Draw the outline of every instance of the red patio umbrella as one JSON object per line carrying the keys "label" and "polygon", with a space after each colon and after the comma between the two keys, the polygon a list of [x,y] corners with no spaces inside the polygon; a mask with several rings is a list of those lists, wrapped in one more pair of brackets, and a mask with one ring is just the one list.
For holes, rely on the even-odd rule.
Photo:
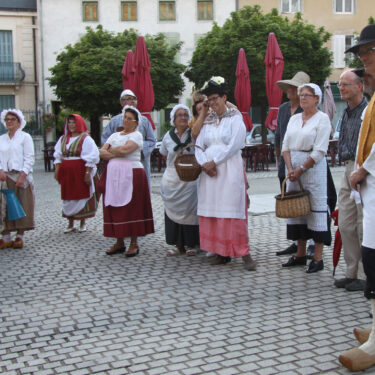
{"label": "red patio umbrella", "polygon": [[137,97],[138,101],[137,107],[141,114],[148,118],[152,125],[153,129],[155,129],[155,126],[151,118],[150,113],[153,108],[154,104],[154,94],[151,76],[150,71],[151,66],[144,38],[141,35],[137,40],[135,52],[134,56],[135,76],[134,85],[135,83],[135,93]]}
{"label": "red patio umbrella", "polygon": [[266,54],[264,62],[266,70],[266,90],[269,106],[269,111],[265,122],[265,126],[271,130],[275,130],[277,126],[277,119],[278,109],[281,103],[282,95],[282,91],[276,84],[276,82],[282,79],[283,70],[284,64],[283,56],[279,47],[275,34],[271,32],[269,34]]}
{"label": "red patio umbrella", "polygon": [[246,126],[247,131],[250,131],[253,127],[251,119],[248,113],[250,109],[251,103],[251,88],[249,76],[249,71],[245,53],[244,48],[240,48],[237,63],[236,72],[235,74],[237,79],[235,89],[235,99],[237,106],[239,110],[242,114],[244,122]]}
{"label": "red patio umbrella", "polygon": [[123,89],[129,89],[134,92],[135,89],[134,84],[135,75],[134,60],[134,56],[133,51],[129,50],[126,56],[123,67],[121,73],[122,75]]}
{"label": "red patio umbrella", "polygon": [[[335,271],[338,264],[341,252],[342,244],[341,234],[339,229],[338,228],[335,234],[335,238],[333,252],[332,256],[333,266],[333,276],[335,275]],[[336,210],[332,212],[331,216],[334,220],[334,225],[338,227],[338,216],[339,212],[337,208]]]}

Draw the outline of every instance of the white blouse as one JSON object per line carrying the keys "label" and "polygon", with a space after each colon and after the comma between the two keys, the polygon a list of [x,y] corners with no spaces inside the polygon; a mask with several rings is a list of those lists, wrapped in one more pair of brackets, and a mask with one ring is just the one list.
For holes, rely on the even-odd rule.
{"label": "white blouse", "polygon": [[22,171],[26,174],[32,173],[32,167],[34,164],[35,159],[34,154],[34,146],[32,138],[28,133],[24,132],[19,128],[15,133],[12,139],[9,137],[8,132],[0,136],[0,169],[5,172],[13,170]]}
{"label": "white blouse", "polygon": [[141,153],[143,146],[143,137],[141,133],[137,131],[124,135],[119,132],[114,133],[110,136],[106,142],[112,146],[110,147],[116,147],[125,145],[128,141],[132,141],[139,146],[136,150],[131,153],[119,158],[132,161],[133,168],[144,168],[141,162]]}
{"label": "white blouse", "polygon": [[282,148],[282,152],[289,151],[304,151],[311,152],[310,157],[317,163],[322,160],[326,153],[328,148],[331,129],[330,121],[328,115],[320,111],[319,111],[308,120],[307,120],[304,126],[302,126],[302,113],[299,113],[292,116],[289,121],[283,142]]}
{"label": "white blouse", "polygon": [[[79,158],[85,161],[85,166],[91,168],[95,168],[99,161],[99,153],[98,148],[95,143],[93,139],[88,135],[84,140],[82,145],[82,149],[81,154]],[[54,158],[55,158],[54,164],[59,164],[65,159],[78,159],[75,157],[65,158],[61,151],[61,146],[62,136],[58,141],[55,146]],[[76,137],[70,137],[69,142],[66,146],[68,150],[72,143],[76,140],[78,136]]]}

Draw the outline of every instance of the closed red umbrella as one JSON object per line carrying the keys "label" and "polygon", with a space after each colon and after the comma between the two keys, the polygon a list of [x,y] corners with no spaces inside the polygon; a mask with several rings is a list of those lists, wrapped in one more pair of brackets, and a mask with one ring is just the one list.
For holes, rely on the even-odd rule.
{"label": "closed red umbrella", "polygon": [[[338,228],[335,234],[335,238],[333,252],[332,256],[333,266],[333,276],[335,275],[335,271],[338,264],[341,252],[342,246],[342,241],[341,234],[339,229]],[[331,216],[334,220],[334,225],[338,227],[338,216],[339,212],[337,208],[336,210],[332,212]]]}
{"label": "closed red umbrella", "polygon": [[267,97],[269,105],[269,111],[265,122],[265,126],[271,130],[275,130],[277,125],[277,119],[278,109],[281,103],[282,95],[282,91],[276,84],[276,82],[282,79],[283,70],[284,64],[284,60],[276,38],[274,33],[269,33],[266,55],[264,62],[266,70],[266,89]]}
{"label": "closed red umbrella", "polygon": [[134,92],[135,89],[134,84],[135,75],[134,60],[134,56],[133,51],[129,50],[126,56],[123,67],[121,73],[122,74],[123,90],[128,89]]}
{"label": "closed red umbrella", "polygon": [[150,121],[152,125],[153,129],[155,129],[155,126],[151,118],[150,113],[153,108],[154,104],[154,94],[151,76],[150,71],[151,66],[144,38],[140,36],[137,41],[136,46],[134,57],[135,74],[134,87],[135,91],[138,101],[137,107],[141,114],[147,117]]}
{"label": "closed red umbrella", "polygon": [[236,72],[235,74],[237,79],[235,89],[235,99],[237,106],[239,110],[242,114],[244,122],[246,126],[247,131],[250,131],[253,127],[252,121],[248,113],[250,109],[251,103],[251,88],[249,76],[249,71],[245,53],[244,48],[240,48],[237,63]]}

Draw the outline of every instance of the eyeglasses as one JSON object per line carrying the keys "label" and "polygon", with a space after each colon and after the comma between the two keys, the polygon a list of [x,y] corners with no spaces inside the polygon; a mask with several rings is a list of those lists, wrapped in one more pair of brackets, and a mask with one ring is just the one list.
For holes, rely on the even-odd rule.
{"label": "eyeglasses", "polygon": [[339,88],[345,88],[349,86],[356,85],[358,85],[358,83],[338,83],[337,86]]}
{"label": "eyeglasses", "polygon": [[137,120],[126,117],[124,117],[124,120],[131,122],[137,122]]}
{"label": "eyeglasses", "polygon": [[212,97],[207,99],[208,103],[210,103],[215,101],[221,96],[218,95],[214,97]]}
{"label": "eyeglasses", "polygon": [[135,97],[124,97],[126,98],[122,98],[121,100],[127,102],[133,101],[137,101],[137,98]]}
{"label": "eyeglasses", "polygon": [[356,54],[359,58],[363,56],[368,55],[374,53],[375,49],[375,46],[371,47],[365,49],[359,50],[358,51]]}
{"label": "eyeglasses", "polygon": [[299,97],[302,98],[314,97],[316,95],[310,94],[300,94]]}
{"label": "eyeglasses", "polygon": [[187,118],[190,116],[186,113],[181,113],[183,114],[177,114],[176,113],[175,118]]}
{"label": "eyeglasses", "polygon": [[5,122],[15,122],[19,119],[16,118],[5,118]]}

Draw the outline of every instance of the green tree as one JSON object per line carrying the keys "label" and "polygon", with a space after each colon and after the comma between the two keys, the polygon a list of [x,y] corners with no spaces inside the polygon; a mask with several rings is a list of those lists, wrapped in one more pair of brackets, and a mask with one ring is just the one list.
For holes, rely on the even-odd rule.
{"label": "green tree", "polygon": [[234,101],[234,91],[236,79],[235,74],[239,48],[244,48],[250,72],[250,78],[252,90],[252,105],[264,107],[267,102],[265,86],[265,70],[264,61],[269,33],[274,31],[284,58],[284,77],[291,77],[298,71],[302,70],[309,74],[312,82],[322,84],[331,71],[330,65],[332,60],[330,51],[322,45],[329,40],[330,35],[323,27],[319,28],[306,23],[302,19],[301,14],[297,13],[293,20],[280,16],[275,8],[270,13],[264,14],[258,4],[252,7],[245,7],[238,11],[231,13],[231,17],[220,27],[216,24],[205,36],[199,39],[190,64],[185,74],[197,87],[201,87],[203,83],[213,75],[220,75],[227,79],[229,87],[229,99]]}
{"label": "green tree", "polygon": [[[57,63],[50,69],[51,73],[50,84],[54,89],[55,94],[61,101],[64,107],[70,108],[81,113],[90,120],[92,136],[99,145],[100,135],[100,117],[104,114],[115,114],[120,111],[119,94],[122,89],[121,71],[126,54],[129,49],[135,50],[138,34],[132,29],[117,34],[104,30],[100,24],[95,30],[89,27],[86,28],[86,34],[73,46],[69,44],[57,57]],[[145,39],[151,63],[151,74],[155,95],[155,109],[162,109],[171,102],[175,101],[175,97],[181,94],[184,84],[181,74],[184,70],[184,66],[173,61],[181,47],[181,43],[169,47],[164,35],[158,34],[154,36],[146,35]]]}

